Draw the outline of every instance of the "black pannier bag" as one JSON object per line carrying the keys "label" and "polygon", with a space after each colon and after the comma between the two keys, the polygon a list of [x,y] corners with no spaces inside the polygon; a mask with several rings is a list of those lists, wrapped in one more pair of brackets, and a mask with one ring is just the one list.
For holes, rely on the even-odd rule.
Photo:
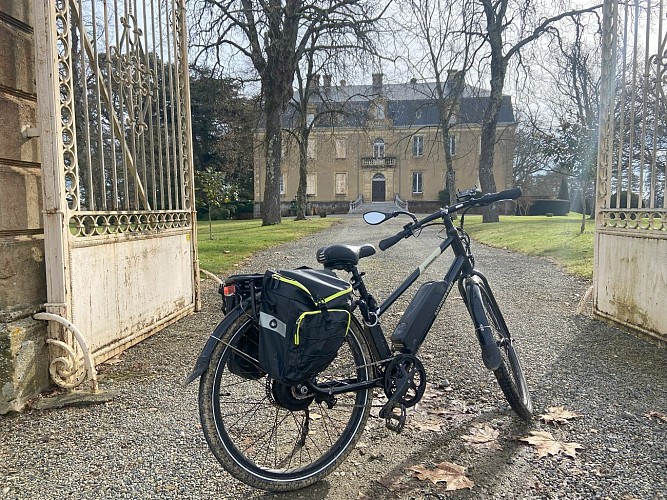
{"label": "black pannier bag", "polygon": [[351,301],[352,287],[348,282],[339,278],[332,271],[303,268],[294,270],[266,271],[263,282],[260,307],[259,361],[262,368],[272,378],[284,384],[295,385],[315,376],[330,365],[345,339],[351,320]]}
{"label": "black pannier bag", "polygon": [[243,333],[233,344],[227,364],[228,370],[232,373],[245,379],[252,380],[256,380],[260,378],[265,374],[258,364],[258,353],[259,333],[257,329],[253,328]]}

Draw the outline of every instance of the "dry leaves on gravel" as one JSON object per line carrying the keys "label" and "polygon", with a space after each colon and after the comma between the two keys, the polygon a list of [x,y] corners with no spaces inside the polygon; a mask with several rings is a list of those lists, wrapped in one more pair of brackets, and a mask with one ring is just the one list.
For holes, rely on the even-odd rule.
{"label": "dry leaves on gravel", "polygon": [[444,461],[436,465],[434,468],[430,469],[422,465],[418,465],[405,469],[412,472],[412,477],[416,477],[419,481],[430,481],[435,484],[442,482],[446,482],[446,491],[452,491],[467,488],[472,490],[474,483],[465,475],[466,468],[453,463]]}
{"label": "dry leaves on gravel", "polygon": [[650,419],[652,418],[656,418],[663,421],[667,422],[667,414],[660,412],[656,411],[652,411],[648,413],[645,416]]}
{"label": "dry leaves on gravel", "polygon": [[554,456],[562,452],[566,456],[573,458],[576,458],[576,449],[584,449],[581,444],[572,442],[568,443],[555,440],[551,433],[544,431],[531,431],[529,436],[519,439],[523,441],[535,446],[538,455],[538,459],[549,455]]}
{"label": "dry leaves on gravel", "polygon": [[582,415],[572,412],[568,410],[561,406],[557,407],[551,407],[547,408],[547,413],[540,415],[540,419],[549,424],[567,424],[570,420],[574,418],[581,417]]}
{"label": "dry leaves on gravel", "polygon": [[471,448],[476,452],[480,453],[486,450],[493,451],[498,451],[503,450],[498,441],[499,431],[488,425],[478,425],[473,426],[471,430],[471,434],[462,437]]}

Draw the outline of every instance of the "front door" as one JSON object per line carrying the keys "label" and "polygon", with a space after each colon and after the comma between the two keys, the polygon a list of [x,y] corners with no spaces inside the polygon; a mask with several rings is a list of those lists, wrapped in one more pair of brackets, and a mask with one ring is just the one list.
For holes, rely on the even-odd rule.
{"label": "front door", "polygon": [[376,174],[372,180],[372,202],[384,202],[386,195],[386,182],[385,177],[381,174]]}

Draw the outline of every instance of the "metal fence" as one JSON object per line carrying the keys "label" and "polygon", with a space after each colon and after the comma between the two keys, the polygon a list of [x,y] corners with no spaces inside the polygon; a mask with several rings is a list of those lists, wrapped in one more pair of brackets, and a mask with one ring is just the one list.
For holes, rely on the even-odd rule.
{"label": "metal fence", "polygon": [[65,186],[68,208],[73,211],[69,224],[73,235],[85,237],[111,233],[135,232],[188,225],[193,194],[190,182],[190,163],[185,91],[187,68],[183,61],[182,4],[174,0],[57,0],[55,4],[60,88]]}
{"label": "metal fence", "polygon": [[664,1],[659,0],[640,0],[625,3],[605,1],[606,16],[603,90],[603,97],[601,118],[600,169],[598,181],[598,217],[601,227],[651,232],[654,236],[667,237],[667,215],[665,203],[665,167],[667,163],[667,100],[665,94],[667,83],[667,26]]}

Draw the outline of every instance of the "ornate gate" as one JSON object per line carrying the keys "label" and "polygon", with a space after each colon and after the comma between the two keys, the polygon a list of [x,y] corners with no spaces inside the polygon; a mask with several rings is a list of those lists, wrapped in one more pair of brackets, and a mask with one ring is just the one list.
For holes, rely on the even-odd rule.
{"label": "ornate gate", "polygon": [[667,317],[664,313],[667,302],[667,208],[665,204],[665,167],[667,163],[667,4],[664,0],[639,0],[623,3],[613,0],[604,0],[603,56],[596,212],[596,242],[594,282],[594,310],[597,315],[646,334],[667,340]]}
{"label": "ornate gate", "polygon": [[78,329],[86,339],[94,362],[101,362],[197,308],[198,284],[187,57],[184,0],[46,0],[35,2],[36,60],[44,194],[44,217],[48,296],[45,319],[55,319],[49,330],[52,347],[52,375],[59,384],[70,387],[81,382],[81,346],[74,341],[72,332]]}

